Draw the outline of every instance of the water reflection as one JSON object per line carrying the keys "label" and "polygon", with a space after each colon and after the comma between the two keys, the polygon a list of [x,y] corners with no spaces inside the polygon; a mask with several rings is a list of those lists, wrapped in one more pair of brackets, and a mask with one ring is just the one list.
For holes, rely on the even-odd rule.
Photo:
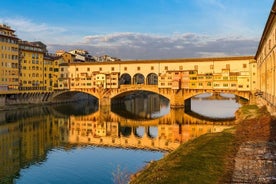
{"label": "water reflection", "polygon": [[[135,93],[131,94],[122,98],[116,99],[114,100],[116,105],[112,105],[111,110],[116,113],[122,116],[132,119],[139,119],[143,120],[157,118],[169,113],[170,109],[169,105],[169,100],[164,97],[154,93],[142,91],[143,92]],[[118,102],[120,102],[119,104],[118,106]]]}
{"label": "water reflection", "polygon": [[242,103],[244,103],[240,98],[236,98],[236,96],[232,94],[222,93],[214,93],[216,94],[205,93],[192,98],[191,102],[192,104],[191,108],[192,112],[191,114],[197,114],[197,115],[207,119],[229,119],[234,118],[235,111],[240,107]]}
{"label": "water reflection", "polygon": [[[79,102],[70,107],[70,105],[37,107],[15,111],[0,112],[1,121],[0,126],[0,182],[5,183],[13,183],[15,178],[22,177],[20,171],[23,168],[27,168],[36,163],[42,164],[47,162],[49,151],[59,147],[63,150],[70,150],[79,145],[93,145],[98,147],[138,149],[143,150],[172,150],[178,147],[182,143],[206,133],[217,132],[221,131],[232,126],[233,121],[223,121],[219,122],[210,120],[200,119],[189,114],[185,113],[183,109],[173,109],[168,112],[169,104],[154,96],[149,98],[154,105],[147,103],[140,108],[139,105],[130,105],[128,101],[123,113],[114,112],[108,107],[99,109],[92,103],[84,101]],[[68,113],[67,109],[72,109],[75,113],[71,115],[72,111]],[[71,168],[75,170],[79,168]]]}

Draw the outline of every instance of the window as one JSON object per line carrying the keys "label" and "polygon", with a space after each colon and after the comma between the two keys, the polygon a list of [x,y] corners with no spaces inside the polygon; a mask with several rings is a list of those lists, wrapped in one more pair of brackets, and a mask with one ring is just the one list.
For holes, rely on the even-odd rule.
{"label": "window", "polygon": [[114,67],[111,67],[111,71],[114,71]]}
{"label": "window", "polygon": [[124,71],[127,71],[127,67],[124,67]]}
{"label": "window", "polygon": [[76,71],[78,71],[78,68],[76,68]]}
{"label": "window", "polygon": [[137,67],[138,72],[140,69],[140,67]]}
{"label": "window", "polygon": [[99,71],[102,71],[102,67],[99,67]]}
{"label": "window", "polygon": [[247,65],[245,64],[243,64],[243,68],[247,68]]}
{"label": "window", "polygon": [[151,66],[151,70],[154,70],[154,66]]}
{"label": "window", "polygon": [[90,68],[88,66],[87,71],[90,71]]}
{"label": "window", "polygon": [[168,66],[165,66],[164,69],[167,70],[168,70]]}

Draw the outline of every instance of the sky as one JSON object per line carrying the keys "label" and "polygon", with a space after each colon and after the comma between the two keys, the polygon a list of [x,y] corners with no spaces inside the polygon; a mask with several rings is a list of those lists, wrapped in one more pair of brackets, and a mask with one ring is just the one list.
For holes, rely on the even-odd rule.
{"label": "sky", "polygon": [[30,41],[41,41],[46,44],[49,52],[54,52],[60,49],[66,50],[81,49],[87,50],[91,55],[100,56],[105,54],[125,60],[132,59],[157,59],[180,58],[209,57],[237,56],[246,55],[255,55],[262,34],[270,11],[274,0],[1,0],[0,13],[0,24],[6,24],[16,31],[16,34],[20,39]]}

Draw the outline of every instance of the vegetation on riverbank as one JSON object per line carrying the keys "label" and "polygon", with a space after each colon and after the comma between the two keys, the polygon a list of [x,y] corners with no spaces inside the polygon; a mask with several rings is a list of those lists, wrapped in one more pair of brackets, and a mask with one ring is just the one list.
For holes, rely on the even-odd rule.
{"label": "vegetation on riverbank", "polygon": [[179,183],[183,184],[194,183],[230,183],[234,167],[234,159],[238,149],[242,142],[262,139],[263,140],[268,140],[271,136],[271,118],[265,107],[259,108],[256,106],[244,106],[237,111],[236,115],[238,124],[233,128],[226,130],[223,132],[212,134],[206,134],[198,138],[181,145],[178,149],[169,154],[162,159],[151,163],[144,169],[140,172],[134,175],[132,178],[131,184],[153,183],[160,184],[164,183],[168,184],[172,183],[173,184]]}

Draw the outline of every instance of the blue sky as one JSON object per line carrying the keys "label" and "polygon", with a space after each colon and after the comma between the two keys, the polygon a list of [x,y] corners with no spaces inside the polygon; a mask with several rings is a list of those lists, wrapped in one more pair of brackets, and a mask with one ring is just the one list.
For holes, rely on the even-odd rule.
{"label": "blue sky", "polygon": [[272,5],[273,0],[2,0],[0,8],[0,23],[4,23],[9,25],[15,30],[19,38],[30,41],[36,41],[40,40],[48,45],[48,50],[52,52],[58,49],[63,49],[68,50],[78,48],[87,50],[93,55],[101,55],[106,54],[125,59],[147,59],[203,57],[246,55],[254,55]]}

